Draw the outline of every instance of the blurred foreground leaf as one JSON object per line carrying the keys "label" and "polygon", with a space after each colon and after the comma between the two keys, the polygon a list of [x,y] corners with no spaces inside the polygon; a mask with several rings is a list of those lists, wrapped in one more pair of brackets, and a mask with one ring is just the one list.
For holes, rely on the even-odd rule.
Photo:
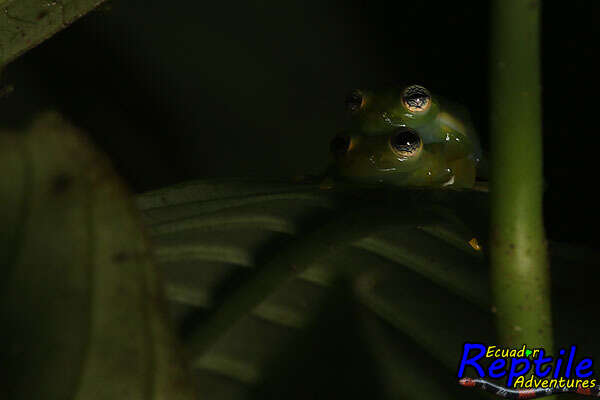
{"label": "blurred foreground leaf", "polygon": [[[409,365],[398,367],[393,352],[373,368],[390,369],[382,377],[406,383],[386,385],[390,399],[401,395],[410,399],[417,392],[412,385],[420,379],[433,382],[420,398],[433,400],[441,391],[477,399],[478,392],[455,392],[454,369],[465,338],[492,341],[493,333],[483,255],[467,244],[475,235],[483,244],[485,230],[481,214],[486,210],[486,195],[477,192],[369,187],[341,185],[326,190],[315,184],[234,180],[189,183],[138,196],[138,202],[155,243],[157,259],[167,279],[167,291],[173,313],[188,347],[198,382],[209,398],[244,398],[273,384],[273,376],[280,376],[281,358],[307,334],[306,329],[318,329],[314,322],[332,293],[332,283],[340,279],[352,281],[356,300],[401,334],[391,341],[401,348],[415,348],[427,365],[442,363],[448,376],[430,376],[427,369],[418,370]],[[319,358],[320,351],[314,348],[313,367],[330,361]],[[366,348],[378,360],[382,350],[380,346]],[[292,378],[288,394],[292,395],[297,381]],[[396,376],[397,371],[411,371],[410,376]],[[335,328],[330,325],[319,327],[328,331]],[[378,334],[363,335],[369,341]]]}
{"label": "blurred foreground leaf", "polygon": [[[365,309],[354,316],[365,321],[360,324],[366,350],[372,354],[373,365],[361,365],[366,380],[371,370],[380,372],[379,382],[368,381],[364,385],[382,385],[387,398],[427,399],[448,398],[478,398],[482,393],[461,390],[456,383],[456,369],[464,341],[494,343],[493,310],[489,288],[489,270],[486,256],[487,244],[488,194],[474,191],[392,188],[338,184],[327,188],[311,183],[232,179],[191,182],[137,196],[137,201],[154,242],[157,261],[166,278],[171,310],[189,351],[198,384],[209,399],[234,399],[270,393],[270,387],[284,378],[284,395],[295,398],[295,393],[305,393],[309,382],[300,374],[327,365],[326,371],[342,367],[353,358],[326,360],[329,351],[301,344],[310,332],[339,332],[337,312],[329,309],[331,323],[318,324],[328,298],[336,295],[332,284],[341,279],[350,282],[356,300]],[[555,311],[557,320],[569,320],[568,324],[557,323],[562,338],[578,337],[593,349],[595,344],[573,324],[573,308],[588,303],[594,283],[571,278],[592,273],[599,260],[595,251],[553,244],[553,268],[555,291],[564,297]],[[312,349],[310,358],[296,352],[294,357],[285,357],[296,346]],[[281,371],[291,368],[290,364],[298,364],[286,381]],[[344,348],[344,332],[337,341],[326,345]],[[468,242],[475,237],[484,251],[475,250]],[[339,382],[325,382],[341,391],[348,386]],[[350,347],[350,353],[360,352],[358,347]],[[342,395],[353,397],[352,388]],[[598,329],[593,322],[587,328]]]}
{"label": "blurred foreground leaf", "polygon": [[180,360],[176,343],[165,316],[160,283],[150,257],[146,241],[139,226],[138,213],[131,203],[127,192],[106,160],[94,150],[82,135],[55,115],[48,114],[37,119],[27,133],[4,132],[0,136],[0,170],[4,173],[0,183],[0,256],[2,271],[0,286],[0,359],[3,373],[0,378],[2,399],[192,399],[193,395],[186,370]]}

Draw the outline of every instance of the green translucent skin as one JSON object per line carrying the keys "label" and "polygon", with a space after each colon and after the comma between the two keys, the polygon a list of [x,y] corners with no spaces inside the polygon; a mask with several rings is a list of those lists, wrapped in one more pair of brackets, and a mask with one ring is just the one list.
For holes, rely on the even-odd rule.
{"label": "green translucent skin", "polygon": [[[466,110],[451,104],[431,94],[424,88],[419,89],[427,93],[428,105],[425,110],[411,110],[406,101],[408,88],[380,90],[363,90],[355,91],[355,103],[350,112],[351,118],[348,128],[337,137],[349,141],[348,148],[334,150],[334,176],[339,179],[369,183],[385,183],[404,186],[461,187],[472,187],[475,183],[478,166],[482,157],[479,141],[472,127]],[[389,141],[399,132],[407,129],[417,134],[413,136],[420,138],[419,149],[415,154],[396,153]]]}

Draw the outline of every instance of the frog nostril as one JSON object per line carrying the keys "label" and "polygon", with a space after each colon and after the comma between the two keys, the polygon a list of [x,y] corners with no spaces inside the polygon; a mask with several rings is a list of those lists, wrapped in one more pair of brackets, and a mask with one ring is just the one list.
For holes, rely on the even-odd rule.
{"label": "frog nostril", "polygon": [[419,134],[415,131],[411,129],[406,128],[402,128],[395,132],[390,138],[390,146],[393,151],[398,155],[404,157],[411,157],[419,153],[422,148],[423,143],[421,138]]}
{"label": "frog nostril", "polygon": [[346,153],[349,149],[351,141],[349,137],[337,136],[331,141],[330,146],[330,150],[333,154],[338,155],[342,155]]}
{"label": "frog nostril", "polygon": [[364,106],[364,98],[362,94],[359,90],[355,90],[347,96],[345,102],[347,110],[354,112],[360,109]]}

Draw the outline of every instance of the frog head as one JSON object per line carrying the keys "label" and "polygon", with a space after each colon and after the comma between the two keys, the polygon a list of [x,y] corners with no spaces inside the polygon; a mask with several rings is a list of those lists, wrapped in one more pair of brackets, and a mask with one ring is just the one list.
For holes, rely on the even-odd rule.
{"label": "frog head", "polygon": [[475,184],[476,167],[479,160],[478,143],[467,122],[463,123],[461,117],[450,113],[424,86],[412,85],[401,89],[395,89],[375,91],[371,90],[355,90],[346,98],[346,106],[351,116],[351,126],[332,140],[331,147],[337,177],[342,179],[370,183],[386,183],[403,186],[462,187],[471,187]]}
{"label": "frog head", "polygon": [[397,127],[404,127],[417,128],[426,125],[436,118],[440,108],[438,102],[425,87],[418,85],[411,85],[406,87],[378,90],[357,89],[351,92],[346,99],[346,107],[351,116],[351,124],[366,135],[376,135],[384,131],[389,131]]}

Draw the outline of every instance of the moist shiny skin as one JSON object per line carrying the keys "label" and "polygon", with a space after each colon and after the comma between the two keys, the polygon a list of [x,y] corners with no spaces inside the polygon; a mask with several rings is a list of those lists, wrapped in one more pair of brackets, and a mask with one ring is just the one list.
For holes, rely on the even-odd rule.
{"label": "moist shiny skin", "polygon": [[346,102],[350,120],[347,128],[332,141],[331,149],[334,160],[333,171],[337,179],[369,183],[385,183],[404,186],[459,187],[473,187],[482,155],[478,138],[472,127],[467,111],[432,94],[425,88],[416,84],[404,87],[381,90],[356,90],[349,95]]}

